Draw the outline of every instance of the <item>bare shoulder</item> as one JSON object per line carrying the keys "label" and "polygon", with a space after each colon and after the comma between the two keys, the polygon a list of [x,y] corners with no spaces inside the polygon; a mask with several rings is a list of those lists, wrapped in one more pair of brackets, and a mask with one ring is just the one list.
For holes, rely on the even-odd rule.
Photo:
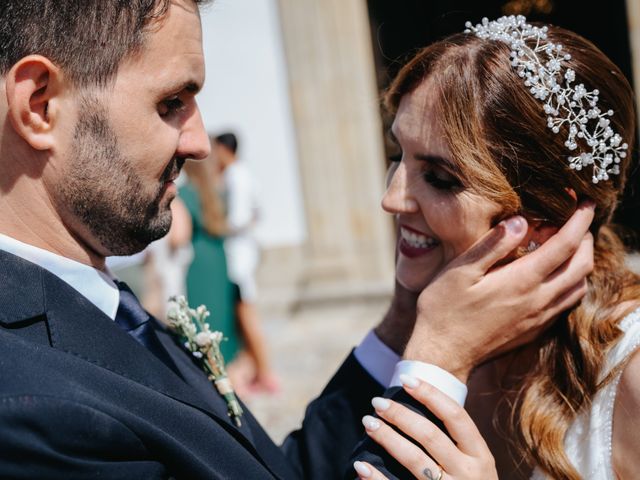
{"label": "bare shoulder", "polygon": [[612,444],[612,458],[614,470],[618,479],[627,479],[636,478],[640,469],[640,349],[636,349],[622,372],[615,402],[613,421]]}

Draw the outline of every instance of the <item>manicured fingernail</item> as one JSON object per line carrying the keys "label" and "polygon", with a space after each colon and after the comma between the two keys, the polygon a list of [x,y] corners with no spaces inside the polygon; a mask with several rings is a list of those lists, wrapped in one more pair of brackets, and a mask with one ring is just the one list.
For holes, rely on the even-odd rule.
{"label": "manicured fingernail", "polygon": [[408,388],[416,388],[419,386],[419,382],[416,378],[406,374],[402,374],[398,377],[403,386],[407,387]]}
{"label": "manicured fingernail", "polygon": [[371,402],[372,405],[376,411],[383,411],[387,410],[390,406],[391,405],[390,401],[384,398],[378,397],[374,397]]}
{"label": "manicured fingernail", "polygon": [[365,429],[371,431],[375,431],[380,428],[380,422],[374,417],[367,415],[362,418],[362,424],[364,425]]}
{"label": "manicured fingernail", "polygon": [[507,219],[505,222],[505,227],[513,234],[517,235],[523,232],[525,228],[525,220],[521,217],[518,216]]}
{"label": "manicured fingernail", "polygon": [[363,463],[359,461],[355,461],[353,465],[354,470],[356,471],[359,476],[367,478],[371,476],[372,473],[370,469]]}

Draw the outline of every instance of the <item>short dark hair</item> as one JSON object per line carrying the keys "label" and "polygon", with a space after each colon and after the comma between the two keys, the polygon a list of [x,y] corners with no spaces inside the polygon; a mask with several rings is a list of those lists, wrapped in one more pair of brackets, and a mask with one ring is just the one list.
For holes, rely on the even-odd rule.
{"label": "short dark hair", "polygon": [[[115,75],[122,60],[142,48],[147,27],[156,20],[161,19],[169,8],[171,0],[0,0],[0,75],[5,75],[15,63],[27,55],[38,54],[45,56],[62,68],[76,85],[106,85]],[[194,4],[205,4],[207,0],[193,0]]]}
{"label": "short dark hair", "polygon": [[214,137],[214,141],[219,144],[224,146],[233,153],[235,154],[237,150],[238,146],[238,142],[237,138],[235,134],[230,132],[220,134]]}

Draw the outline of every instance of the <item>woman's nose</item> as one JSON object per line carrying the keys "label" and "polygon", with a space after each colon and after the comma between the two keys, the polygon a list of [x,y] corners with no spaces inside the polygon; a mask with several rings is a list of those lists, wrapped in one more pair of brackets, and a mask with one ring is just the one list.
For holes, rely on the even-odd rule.
{"label": "woman's nose", "polygon": [[415,213],[418,209],[418,204],[413,196],[409,187],[408,177],[406,168],[401,161],[397,166],[392,165],[387,180],[387,189],[382,199],[382,207],[386,212],[394,214],[405,213]]}

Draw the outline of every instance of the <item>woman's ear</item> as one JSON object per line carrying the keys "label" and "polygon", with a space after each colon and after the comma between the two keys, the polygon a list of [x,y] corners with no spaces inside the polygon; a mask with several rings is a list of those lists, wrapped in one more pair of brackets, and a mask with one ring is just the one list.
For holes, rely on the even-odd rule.
{"label": "woman's ear", "polygon": [[48,59],[39,55],[31,55],[23,58],[14,65],[5,77],[6,91],[10,122],[17,133],[35,150],[47,150],[52,148],[54,141],[52,132],[55,125],[54,116],[52,112],[52,104],[60,94],[60,70]]}

